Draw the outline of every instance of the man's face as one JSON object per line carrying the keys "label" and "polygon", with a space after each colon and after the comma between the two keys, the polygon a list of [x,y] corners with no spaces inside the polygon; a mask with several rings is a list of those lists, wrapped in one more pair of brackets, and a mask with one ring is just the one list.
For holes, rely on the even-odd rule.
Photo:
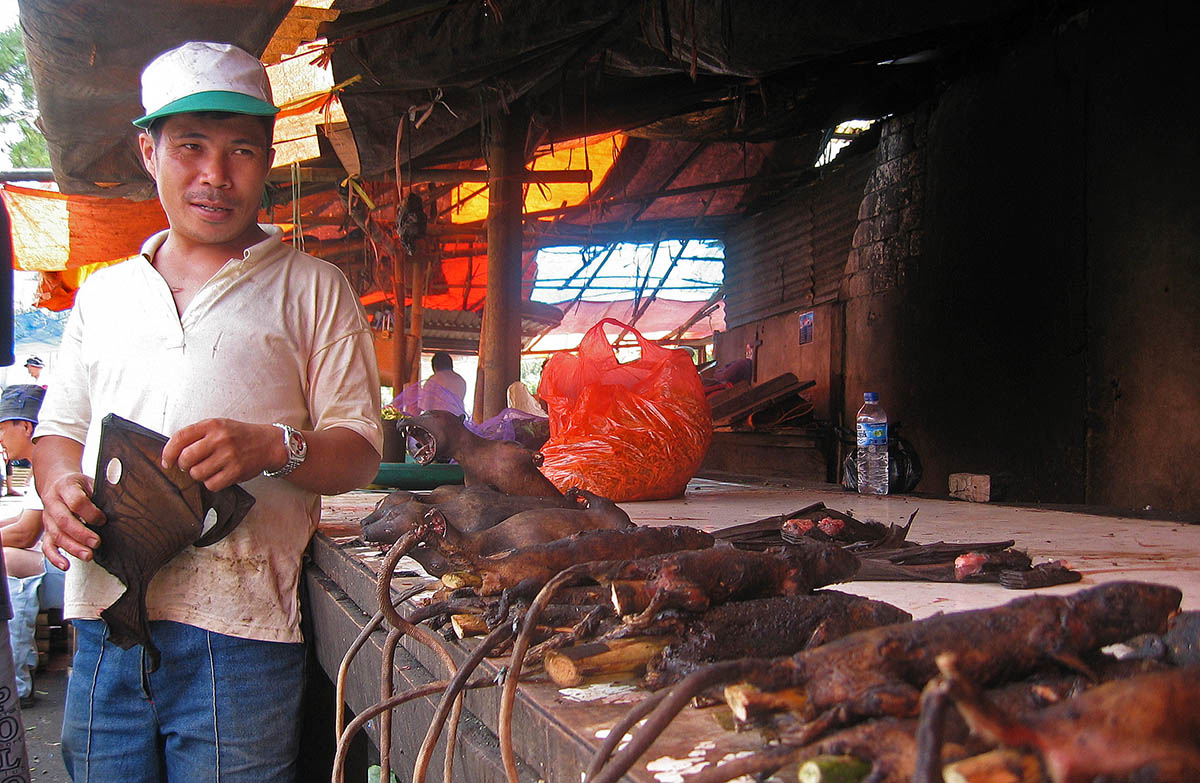
{"label": "man's face", "polygon": [[41,368],[36,366],[30,365],[26,365],[27,369],[29,373],[35,380],[39,378],[41,372]]}
{"label": "man's face", "polygon": [[32,443],[31,439],[32,425],[28,422],[16,420],[0,421],[0,441],[9,459],[28,459],[32,451]]}
{"label": "man's face", "polygon": [[194,114],[168,116],[163,122],[157,144],[149,133],[143,133],[139,139],[145,165],[156,183],[160,199],[173,233],[191,243],[207,245],[248,245],[250,237],[257,237],[256,218],[273,154],[262,119],[243,115],[232,115],[220,118]]}

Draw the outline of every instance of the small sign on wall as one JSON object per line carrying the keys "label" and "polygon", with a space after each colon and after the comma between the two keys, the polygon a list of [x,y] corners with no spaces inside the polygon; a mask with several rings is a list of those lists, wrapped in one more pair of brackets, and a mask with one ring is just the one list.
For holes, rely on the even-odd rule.
{"label": "small sign on wall", "polygon": [[814,313],[811,311],[800,314],[799,319],[799,344],[802,345],[812,343],[814,338]]}

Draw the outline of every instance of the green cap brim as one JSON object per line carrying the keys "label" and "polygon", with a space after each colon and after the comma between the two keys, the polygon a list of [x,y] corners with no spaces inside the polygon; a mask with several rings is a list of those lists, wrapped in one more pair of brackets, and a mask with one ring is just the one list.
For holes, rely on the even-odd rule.
{"label": "green cap brim", "polygon": [[261,116],[274,116],[280,110],[271,104],[245,94],[231,91],[205,91],[186,96],[169,103],[155,111],[132,121],[135,126],[145,129],[155,120],[167,116],[184,113],[214,111]]}

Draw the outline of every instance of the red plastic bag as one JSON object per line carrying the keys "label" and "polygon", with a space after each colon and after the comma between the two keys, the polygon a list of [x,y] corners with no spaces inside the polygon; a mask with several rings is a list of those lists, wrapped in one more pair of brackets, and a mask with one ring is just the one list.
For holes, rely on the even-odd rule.
{"label": "red plastic bag", "polygon": [[[697,371],[686,351],[661,347],[619,321],[604,318],[585,334],[577,355],[555,354],[544,367],[538,394],[548,405],[551,438],[541,449],[544,459],[542,471],[561,491],[575,485],[616,501],[662,499],[680,496],[705,455],[712,436],[711,412]],[[603,330],[605,323],[626,329],[636,337],[641,351],[640,359],[621,365]]]}

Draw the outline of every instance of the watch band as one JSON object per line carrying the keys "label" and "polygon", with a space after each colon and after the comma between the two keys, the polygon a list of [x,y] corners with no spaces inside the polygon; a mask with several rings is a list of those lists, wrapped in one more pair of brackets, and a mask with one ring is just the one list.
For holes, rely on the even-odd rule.
{"label": "watch band", "polygon": [[263,475],[267,477],[284,477],[291,473],[304,462],[307,454],[307,444],[302,433],[288,425],[276,422],[271,425],[282,430],[284,443],[288,456],[287,460],[283,466],[276,470],[263,470]]}

